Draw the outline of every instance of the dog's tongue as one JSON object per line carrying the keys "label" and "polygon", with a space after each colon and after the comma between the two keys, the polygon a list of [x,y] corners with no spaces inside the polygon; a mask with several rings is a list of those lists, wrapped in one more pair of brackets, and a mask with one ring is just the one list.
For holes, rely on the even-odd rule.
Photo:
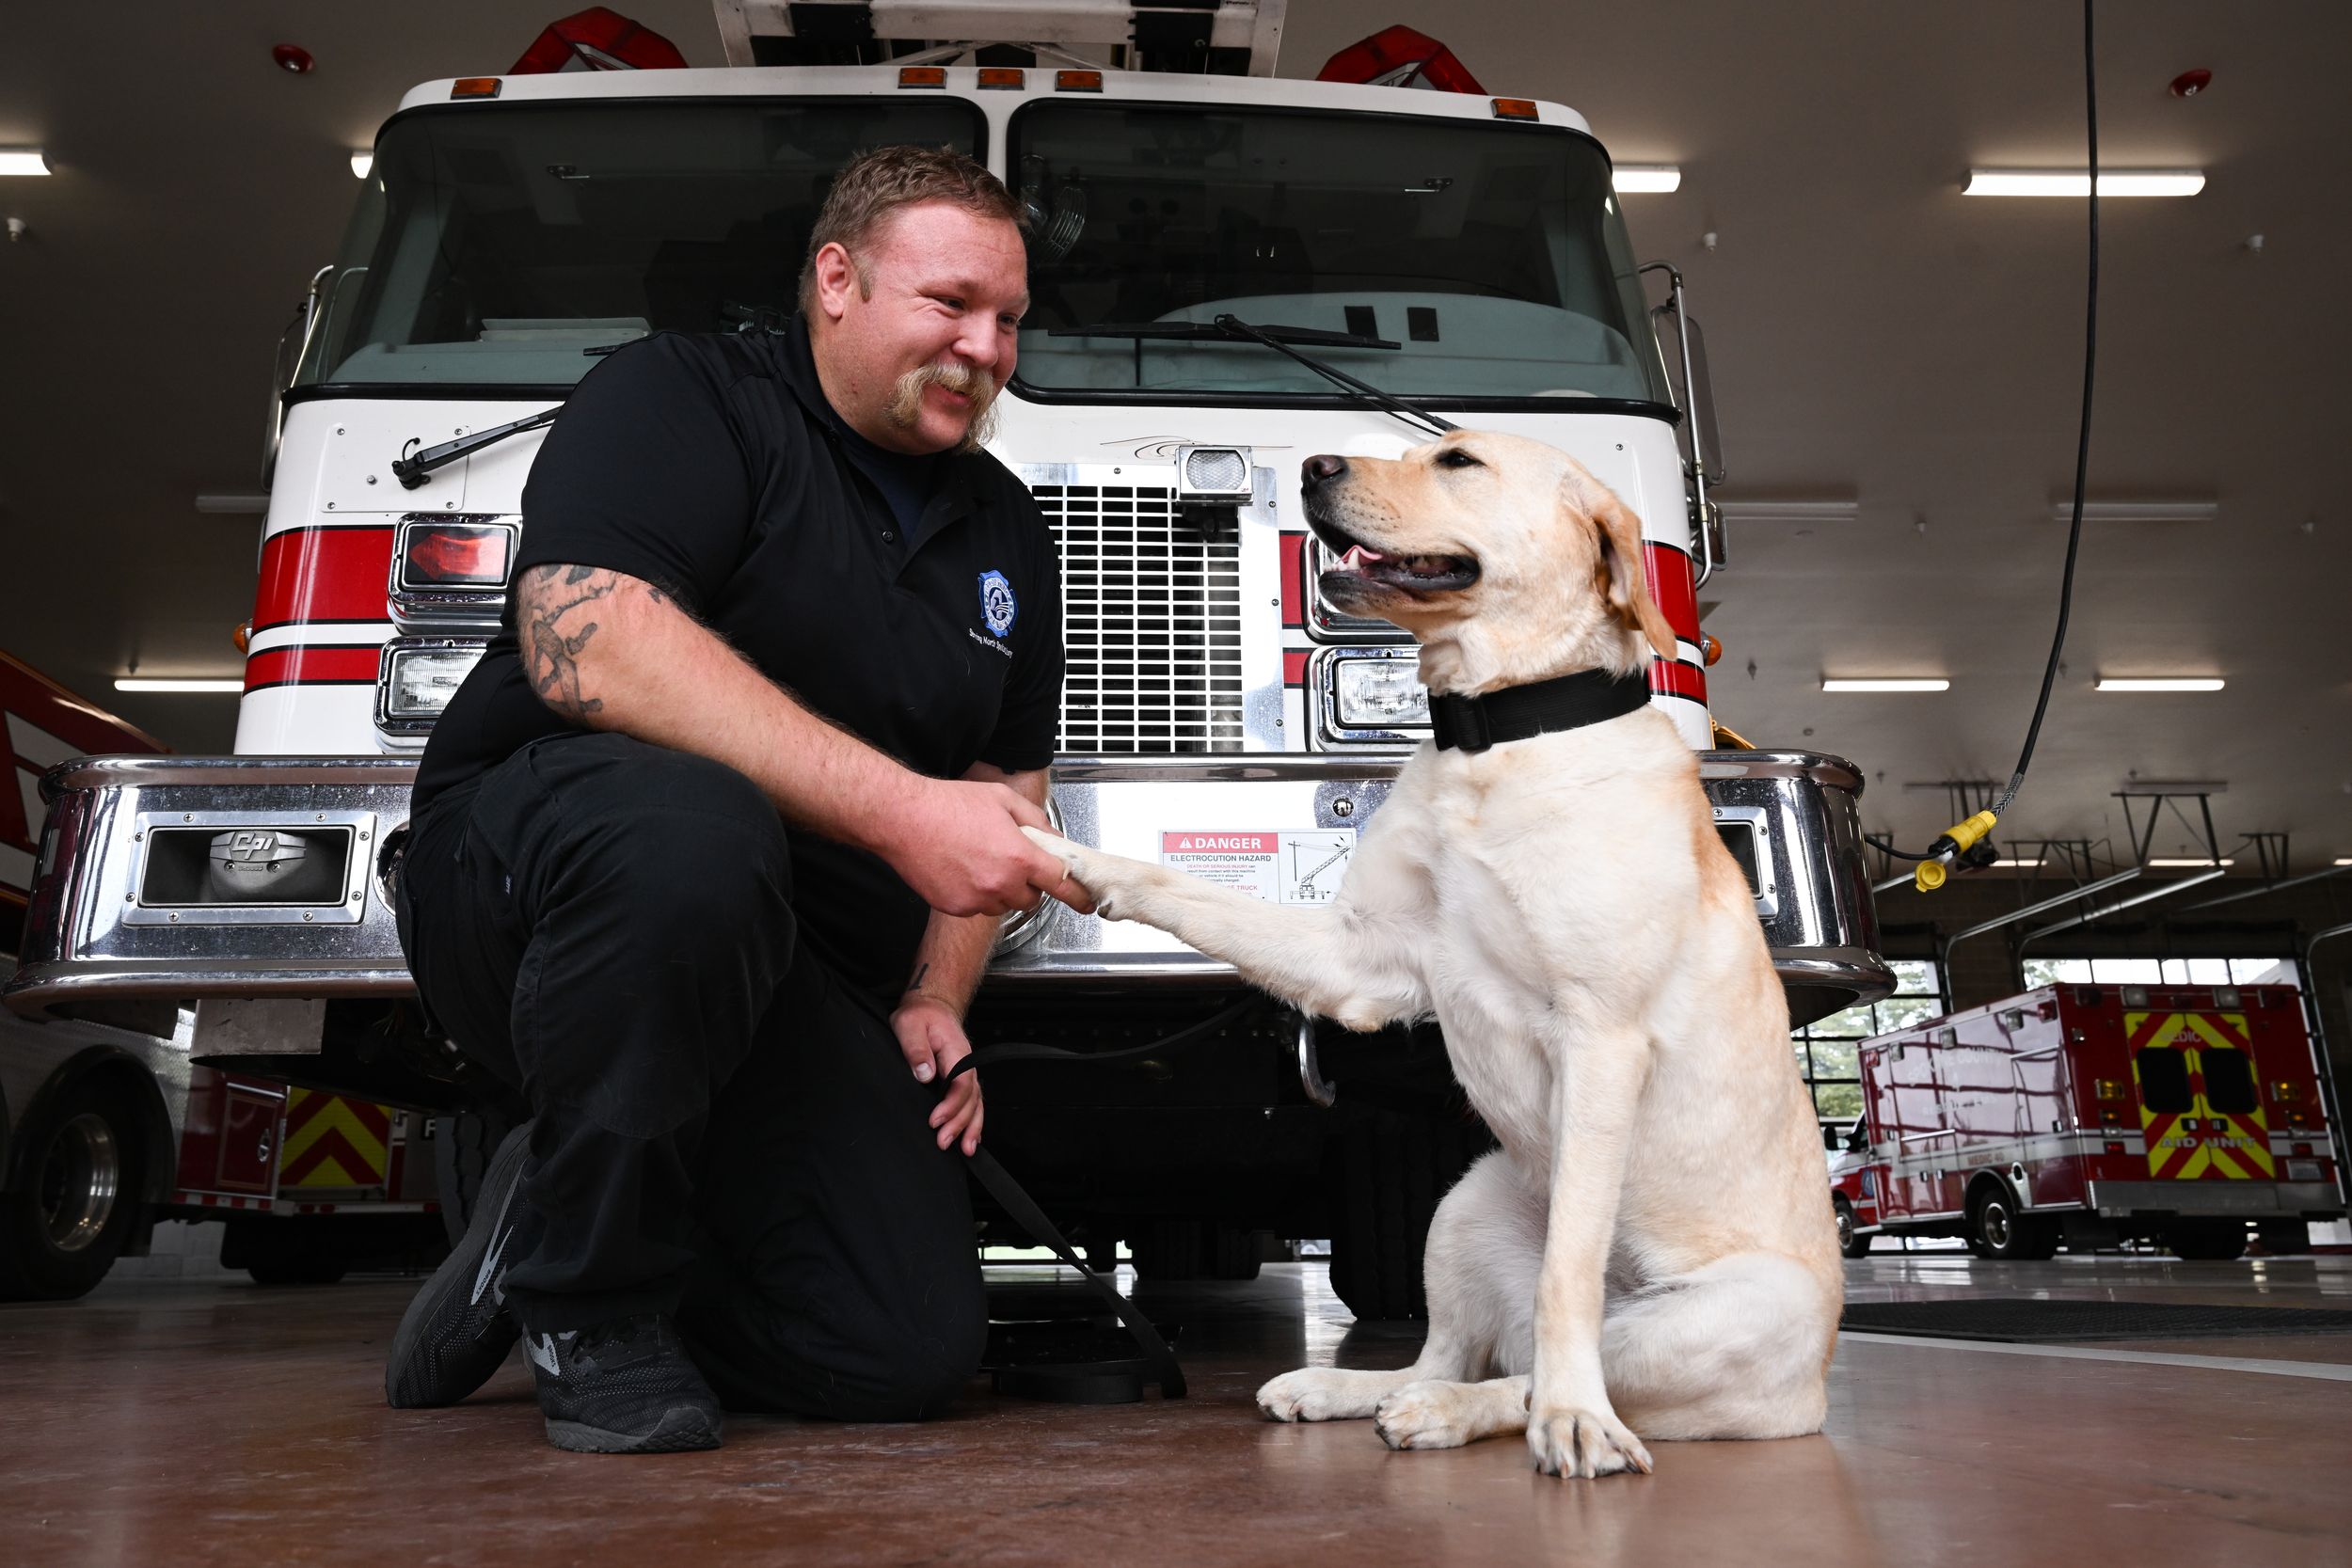
{"label": "dog's tongue", "polygon": [[1385,559],[1380,553],[1359,544],[1352,546],[1343,559],[1343,565],[1353,568]]}

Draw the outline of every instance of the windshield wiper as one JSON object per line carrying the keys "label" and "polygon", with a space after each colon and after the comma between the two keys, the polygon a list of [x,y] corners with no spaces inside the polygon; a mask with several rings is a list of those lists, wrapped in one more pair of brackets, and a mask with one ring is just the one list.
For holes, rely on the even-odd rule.
{"label": "windshield wiper", "polygon": [[426,483],[431,472],[507,437],[548,424],[563,411],[560,404],[542,412],[396,459],[390,465],[391,471],[405,488],[413,490]]}
{"label": "windshield wiper", "polygon": [[1442,436],[1458,428],[1451,422],[1294,348],[1292,343],[1309,343],[1318,346],[1398,350],[1401,343],[1371,336],[1281,325],[1255,325],[1229,313],[1216,316],[1212,323],[1104,323],[1077,327],[1049,329],[1049,336],[1105,336],[1150,340],[1200,341],[1216,338],[1256,342],[1290,357],[1356,397],[1433,435]]}
{"label": "windshield wiper", "polygon": [[[1235,318],[1221,316],[1214,323],[1184,322],[1104,323],[1048,329],[1048,337],[1094,336],[1149,340],[1193,341],[1243,337],[1223,325]],[[1278,343],[1306,343],[1319,346],[1375,349],[1394,351],[1402,348],[1399,342],[1367,335],[1283,325],[1269,325],[1250,329]]]}

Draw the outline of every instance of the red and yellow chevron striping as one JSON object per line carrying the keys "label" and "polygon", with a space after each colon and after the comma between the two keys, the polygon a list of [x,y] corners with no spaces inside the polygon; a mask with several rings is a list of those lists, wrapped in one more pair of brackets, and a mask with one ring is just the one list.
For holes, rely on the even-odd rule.
{"label": "red and yellow chevron striping", "polygon": [[[2269,1151],[2266,1116],[2258,1099],[2251,1110],[2222,1114],[2210,1104],[2205,1073],[2206,1057],[2210,1053],[2237,1052],[2250,1055],[2250,1037],[2243,1014],[2126,1013],[2125,1036],[2133,1053],[2133,1073],[2151,1176],[2167,1179],[2276,1180],[2275,1161]],[[2178,1049],[2183,1056],[2191,1101],[2187,1110],[2160,1112],[2148,1108],[2138,1053],[2149,1047]]]}
{"label": "red and yellow chevron striping", "polygon": [[382,1105],[297,1087],[289,1090],[279,1186],[377,1186],[387,1181],[392,1113]]}

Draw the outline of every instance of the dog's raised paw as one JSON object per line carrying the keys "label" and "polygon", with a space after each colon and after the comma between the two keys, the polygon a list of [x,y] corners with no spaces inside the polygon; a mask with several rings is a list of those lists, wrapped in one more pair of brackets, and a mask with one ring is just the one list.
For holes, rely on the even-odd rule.
{"label": "dog's raised paw", "polygon": [[1025,825],[1020,829],[1033,843],[1058,858],[1074,873],[1082,848],[1067,837]]}
{"label": "dog's raised paw", "polygon": [[1383,1442],[1391,1449],[1459,1448],[1472,1439],[1464,1402],[1466,1391],[1458,1385],[1431,1380],[1409,1385],[1386,1398],[1375,1412],[1375,1428]]}
{"label": "dog's raised paw", "polygon": [[1531,1416],[1526,1437],[1539,1472],[1568,1478],[1596,1478],[1621,1472],[1651,1473],[1653,1462],[1647,1450],[1635,1435],[1613,1416],[1577,1409],[1560,1409]]}
{"label": "dog's raised paw", "polygon": [[1262,1386],[1257,1395],[1258,1407],[1266,1418],[1285,1422],[1359,1418],[1373,1413],[1359,1389],[1358,1377],[1337,1369],[1309,1368],[1280,1375]]}

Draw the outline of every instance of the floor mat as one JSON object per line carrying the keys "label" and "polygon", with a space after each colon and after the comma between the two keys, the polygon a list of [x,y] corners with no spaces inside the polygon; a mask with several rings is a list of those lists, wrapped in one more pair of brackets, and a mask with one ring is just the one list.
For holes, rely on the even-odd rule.
{"label": "floor mat", "polygon": [[2352,1333],[2352,1310],[2292,1307],[2242,1307],[2158,1303],[1994,1298],[1849,1304],[1840,1325],[1848,1331],[2015,1342],[2264,1336]]}

